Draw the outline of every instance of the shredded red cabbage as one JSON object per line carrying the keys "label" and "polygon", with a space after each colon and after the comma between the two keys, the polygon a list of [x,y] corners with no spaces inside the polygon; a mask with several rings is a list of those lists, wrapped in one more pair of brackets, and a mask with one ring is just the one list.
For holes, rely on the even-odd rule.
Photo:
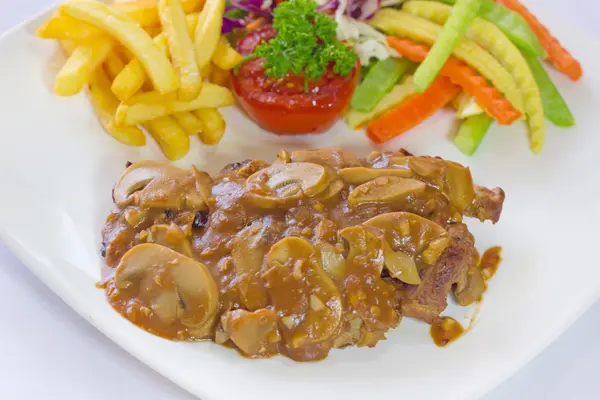
{"label": "shredded red cabbage", "polygon": [[[382,0],[348,0],[344,14],[352,18],[359,20],[367,20],[373,17],[376,12],[380,9]],[[329,0],[320,6],[318,10],[324,12],[337,10],[340,5],[339,0]]]}

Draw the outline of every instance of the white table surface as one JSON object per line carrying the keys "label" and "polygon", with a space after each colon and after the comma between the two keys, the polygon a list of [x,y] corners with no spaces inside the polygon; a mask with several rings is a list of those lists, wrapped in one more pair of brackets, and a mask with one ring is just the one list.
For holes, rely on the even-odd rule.
{"label": "white table surface", "polygon": [[[32,275],[4,246],[0,243],[0,400],[40,399],[62,399],[110,400],[153,399],[190,400],[194,398],[126,353],[81,318]],[[598,371],[600,356],[600,303],[597,303],[561,337],[528,365],[485,397],[485,400],[516,399],[575,400],[600,399],[600,381]],[[600,4],[587,0],[547,0],[548,6],[558,9],[569,23],[600,37]],[[0,0],[0,4],[6,5],[0,14],[0,33],[51,4],[53,0],[25,0],[8,4],[8,0]]]}

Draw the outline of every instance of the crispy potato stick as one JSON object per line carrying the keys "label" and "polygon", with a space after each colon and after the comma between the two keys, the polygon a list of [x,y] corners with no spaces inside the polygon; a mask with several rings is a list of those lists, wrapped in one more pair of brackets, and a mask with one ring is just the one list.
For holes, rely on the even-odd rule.
{"label": "crispy potato stick", "polygon": [[147,33],[124,13],[111,9],[108,5],[92,0],[78,0],[80,1],[62,4],[59,9],[61,13],[84,21],[104,30],[120,42],[132,52],[141,62],[157,90],[163,94],[175,91],[179,88],[179,81],[168,59],[162,52]]}
{"label": "crispy potato stick", "polygon": [[163,30],[161,26],[154,26],[152,27],[144,27],[144,29],[150,36],[154,38],[155,37],[163,32]]}
{"label": "crispy potato stick", "polygon": [[[147,79],[147,75],[141,63],[138,59],[134,58],[125,68],[121,74],[114,79],[112,87],[113,92],[121,101],[125,101],[139,91],[143,86]],[[155,36],[153,40],[167,57],[170,57],[168,42],[165,32]],[[189,32],[194,32],[198,19],[198,13],[193,13],[186,16],[186,20]]]}
{"label": "crispy potato stick", "polygon": [[146,138],[143,132],[137,127],[133,126],[117,127],[114,122],[114,116],[119,102],[110,90],[110,82],[104,71],[100,67],[91,74],[88,89],[88,93],[100,123],[105,130],[118,141],[126,145],[139,146],[144,146],[146,143]]}
{"label": "crispy potato stick", "polygon": [[219,143],[225,133],[226,125],[225,121],[219,111],[215,108],[203,108],[195,111],[195,114],[199,117],[202,122],[203,128],[200,134],[200,138],[203,143],[209,145],[215,145]]}
{"label": "crispy potato stick", "polygon": [[168,116],[163,116],[152,120],[144,124],[144,127],[153,137],[157,141],[165,155],[170,160],[177,160],[183,157],[188,153],[190,145],[190,140],[184,131],[172,117]]}
{"label": "crispy potato stick", "polygon": [[213,66],[211,71],[210,80],[211,82],[220,86],[222,86],[227,87],[229,82],[230,75],[230,71],[226,70],[223,69],[217,66]]}
{"label": "crispy potato stick", "polygon": [[207,0],[200,14],[195,34],[195,40],[197,63],[199,68],[202,68],[209,63],[212,58],[218,43],[221,36],[222,23],[222,19],[225,7],[225,0]]}
{"label": "crispy potato stick", "polygon": [[223,36],[221,36],[218,43],[212,58],[212,63],[224,70],[230,70],[234,68],[241,61],[243,57],[236,50],[232,48],[227,39]]}
{"label": "crispy potato stick", "polygon": [[[130,1],[113,4],[112,7],[125,13],[138,24],[143,27],[152,27],[160,25],[160,21],[156,5],[156,0],[139,0],[135,1]],[[181,2],[185,13],[188,14],[194,12],[199,11],[204,3],[204,0],[182,0]]]}
{"label": "crispy potato stick", "polygon": [[211,78],[212,70],[214,66],[212,63],[207,64],[201,68],[200,73],[203,79],[207,79]]}
{"label": "crispy potato stick", "polygon": [[203,125],[201,120],[193,112],[188,111],[184,112],[178,112],[171,115],[176,121],[183,129],[186,133],[189,136],[201,133],[203,129]]}
{"label": "crispy potato stick", "polygon": [[123,61],[118,53],[112,50],[108,55],[104,64],[105,71],[110,79],[114,80],[119,73],[124,69],[125,65],[124,61]]}
{"label": "crispy potato stick", "polygon": [[[509,71],[520,89],[524,100],[524,110],[527,117],[532,151],[537,154],[541,151],[544,140],[544,112],[541,95],[534,76],[527,62],[520,51],[501,30],[491,23],[480,18],[474,18],[465,32],[467,37],[489,52]],[[425,1],[410,1],[402,8],[413,14],[439,24],[444,24],[452,12],[452,7],[435,2]]]}
{"label": "crispy potato stick", "polygon": [[181,4],[180,0],[158,0],[159,17],[167,38],[172,62],[179,77],[181,87],[178,93],[178,98],[185,101],[194,99],[198,96],[202,87],[202,79],[196,61],[195,48],[187,28],[186,17]]}
{"label": "crispy potato stick", "polygon": [[105,36],[105,33],[100,29],[94,26],[78,20],[69,16],[62,16],[58,15],[53,17],[36,30],[36,36],[46,39],[71,40],[80,43],[91,38],[95,38],[101,36]]}
{"label": "crispy potato stick", "polygon": [[136,94],[119,106],[115,117],[118,124],[129,125],[135,125],[153,119],[178,112],[190,111],[200,108],[218,108],[228,106],[234,104],[234,99],[232,94],[229,89],[220,86],[205,82],[199,96],[195,99],[191,101],[181,101],[160,94],[156,92],[148,92]]}
{"label": "crispy potato stick", "polygon": [[92,72],[102,64],[113,48],[113,41],[106,37],[99,37],[90,40],[85,44],[76,47],[57,75],[55,82],[55,91],[58,96],[71,96],[80,92],[88,82]]}
{"label": "crispy potato stick", "polygon": [[[454,50],[453,54],[476,70],[487,79],[520,111],[524,111],[524,99],[515,81],[509,72],[489,53],[472,41],[467,39],[462,39]],[[429,45],[434,43],[441,28],[440,26],[422,18],[417,17],[407,12],[386,8],[377,12],[369,24],[390,35],[396,35],[408,38],[415,41]]]}

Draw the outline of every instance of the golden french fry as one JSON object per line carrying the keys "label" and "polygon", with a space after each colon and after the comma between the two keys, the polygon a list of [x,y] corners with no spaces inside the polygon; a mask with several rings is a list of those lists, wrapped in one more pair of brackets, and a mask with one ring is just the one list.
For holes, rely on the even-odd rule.
{"label": "golden french fry", "polygon": [[179,112],[172,114],[172,116],[180,126],[181,126],[188,136],[198,134],[202,131],[203,127],[202,122],[193,112],[188,111],[186,112]]}
{"label": "golden french fry", "polygon": [[[147,75],[140,61],[135,58],[123,69],[121,74],[114,79],[112,89],[119,100],[125,101],[139,91],[143,86],[147,79]],[[157,44],[163,53],[168,57],[170,57],[168,42],[165,34],[162,33],[154,37],[153,41]],[[198,19],[198,13],[193,13],[186,16],[186,20],[189,32],[194,32]]]}
{"label": "golden french fry", "polygon": [[114,80],[119,73],[124,69],[125,65],[124,61],[123,61],[118,53],[113,50],[108,55],[104,64],[105,71],[110,79]]}
{"label": "golden french fry", "polygon": [[227,39],[223,36],[221,36],[218,43],[214,53],[212,57],[212,61],[215,65],[224,70],[230,70],[234,68],[241,61],[243,57],[236,50],[232,48]]}
{"label": "golden french fry", "polygon": [[[125,13],[139,25],[143,27],[151,27],[160,25],[160,21],[156,5],[156,0],[138,0],[113,4],[112,7]],[[204,3],[204,0],[182,0],[182,5],[185,13],[188,14],[194,12],[199,11]]]}
{"label": "golden french fry", "polygon": [[151,27],[144,27],[144,30],[153,38],[162,33],[162,27],[160,26],[153,26]]}
{"label": "golden french fry", "polygon": [[151,37],[126,14],[98,1],[88,0],[78,0],[80,1],[64,3],[60,6],[59,10],[62,15],[67,15],[93,25],[107,32],[131,51],[141,62],[157,90],[163,94],[175,91],[179,88],[179,82],[174,70],[168,59],[153,41]]}
{"label": "golden french fry", "polygon": [[218,110],[214,108],[205,108],[196,110],[195,113],[202,122],[203,129],[200,134],[200,138],[203,143],[209,145],[215,145],[220,142],[225,132],[226,124],[222,116]]}
{"label": "golden french fry", "polygon": [[91,74],[88,89],[88,93],[100,123],[105,130],[118,141],[126,145],[143,146],[146,142],[146,138],[143,132],[136,126],[117,127],[114,122],[114,116],[119,102],[110,90],[110,82],[104,71],[100,67]]}
{"label": "golden french fry", "polygon": [[190,145],[190,140],[188,136],[173,118],[169,116],[163,116],[152,120],[144,124],[144,128],[149,132],[158,143],[166,156],[170,160],[176,160],[182,158],[188,153]]}
{"label": "golden french fry", "polygon": [[202,87],[202,79],[196,62],[195,49],[190,35],[187,28],[186,16],[182,7],[180,0],[158,0],[157,6],[162,26],[167,38],[172,62],[180,81],[179,99],[186,101],[195,99],[199,94]]}
{"label": "golden french fry", "polygon": [[[114,80],[112,86],[112,91],[120,101],[125,101],[139,91],[148,77],[140,60],[136,58],[130,61]],[[166,35],[160,34],[153,39],[154,42],[165,56],[169,57],[168,45]]]}
{"label": "golden french fry", "polygon": [[201,68],[200,73],[203,79],[209,79],[211,76],[213,65],[212,63],[208,63],[203,67]]}
{"label": "golden french fry", "polygon": [[113,41],[106,37],[100,37],[89,40],[86,44],[79,45],[75,48],[57,75],[55,82],[55,91],[58,96],[71,96],[80,92],[88,82],[93,71],[99,67],[111,51],[113,47]]}
{"label": "golden french fry", "polygon": [[173,96],[166,96],[162,95],[157,92],[150,92],[138,93],[119,105],[115,118],[118,125],[134,125],[163,116],[179,112],[189,111],[201,108],[218,108],[233,105],[234,101],[233,95],[229,89],[211,83],[205,82],[199,96],[195,99],[191,101],[181,101],[173,98]]}
{"label": "golden french fry", "polygon": [[36,36],[46,39],[71,40],[79,43],[89,39],[101,36],[105,36],[104,32],[96,27],[68,16],[62,16],[58,15],[53,17],[36,30]]}
{"label": "golden french fry", "polygon": [[199,16],[198,23],[196,28],[195,37],[196,55],[198,67],[202,68],[209,63],[214,53],[221,36],[222,23],[222,19],[225,7],[225,0],[207,0]]}
{"label": "golden french fry", "polygon": [[229,83],[230,75],[230,71],[226,70],[223,69],[217,66],[213,66],[211,73],[210,80],[211,82],[220,86],[224,86],[227,87]]}

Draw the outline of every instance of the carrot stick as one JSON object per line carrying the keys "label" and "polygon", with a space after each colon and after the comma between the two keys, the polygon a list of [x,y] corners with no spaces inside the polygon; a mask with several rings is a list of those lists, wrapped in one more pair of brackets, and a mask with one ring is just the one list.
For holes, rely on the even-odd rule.
{"label": "carrot stick", "polygon": [[367,127],[367,133],[370,139],[377,143],[382,143],[391,139],[416,126],[446,105],[461,91],[460,87],[452,83],[449,78],[442,76],[438,76],[428,88],[423,93],[413,95],[408,98],[398,106],[385,113],[379,118],[369,123]]}
{"label": "carrot stick", "polygon": [[[454,57],[450,57],[440,72],[440,75],[448,77],[453,83],[461,86],[463,90],[475,98],[476,102],[492,117],[501,125],[508,125],[520,118],[522,114],[494,87],[489,85],[485,79],[473,69],[466,64]],[[429,51],[428,47],[408,40],[390,36],[387,39],[388,44],[399,53],[414,62],[420,62],[427,57]]]}
{"label": "carrot stick", "polygon": [[574,81],[580,79],[583,73],[581,65],[560,43],[540,21],[522,4],[517,0],[496,0],[496,2],[521,15],[528,23],[547,53],[548,59],[555,68],[566,75]]}
{"label": "carrot stick", "polygon": [[246,30],[248,31],[252,31],[257,29],[263,26],[266,22],[265,18],[261,17],[251,22],[246,26]]}

